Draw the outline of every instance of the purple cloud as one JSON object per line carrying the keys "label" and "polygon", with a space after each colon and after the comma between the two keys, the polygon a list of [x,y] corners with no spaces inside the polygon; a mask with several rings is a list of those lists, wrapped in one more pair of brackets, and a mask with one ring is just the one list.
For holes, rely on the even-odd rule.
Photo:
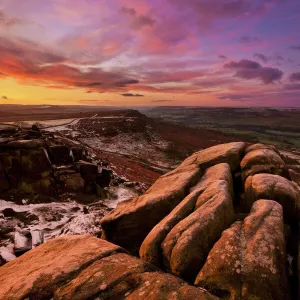
{"label": "purple cloud", "polygon": [[125,93],[120,95],[123,95],[121,96],[128,97],[144,97],[144,95],[140,94]]}
{"label": "purple cloud", "polygon": [[285,84],[284,87],[285,90],[300,90],[300,83],[294,83],[290,84]]}
{"label": "purple cloud", "polygon": [[228,94],[226,95],[221,96],[218,98],[222,100],[226,100],[230,99],[228,100],[238,101],[242,101],[252,99],[253,97],[252,95],[242,94]]}
{"label": "purple cloud", "polygon": [[233,61],[226,64],[225,63],[225,68],[236,69],[251,69],[253,70],[261,68],[261,65],[259,63],[252,61],[244,59],[238,62],[235,62]]}
{"label": "purple cloud", "polygon": [[242,60],[238,62],[232,62],[225,64],[224,68],[230,68],[228,69],[236,70],[235,76],[244,79],[257,79],[261,80],[264,84],[270,84],[280,80],[283,76],[283,72],[280,70],[276,68],[268,67],[263,67],[258,63],[253,61],[247,60]]}
{"label": "purple cloud", "polygon": [[290,47],[290,49],[295,50],[300,50],[300,45],[294,45]]}
{"label": "purple cloud", "polygon": [[238,41],[243,44],[256,44],[262,42],[262,40],[260,38],[256,37],[247,36],[243,36],[239,38]]}
{"label": "purple cloud", "polygon": [[289,77],[289,78],[291,82],[300,81],[300,72],[294,72],[296,73],[292,73]]}
{"label": "purple cloud", "polygon": [[259,53],[255,53],[254,56],[254,58],[258,59],[265,63],[267,63],[269,59],[268,58],[268,57],[263,54]]}

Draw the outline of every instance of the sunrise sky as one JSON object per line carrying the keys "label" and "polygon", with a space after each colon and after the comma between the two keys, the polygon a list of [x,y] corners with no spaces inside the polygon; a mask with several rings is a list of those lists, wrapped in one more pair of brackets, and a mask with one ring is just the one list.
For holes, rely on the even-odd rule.
{"label": "sunrise sky", "polygon": [[43,104],[114,105],[123,106],[164,105],[281,106],[300,106],[300,0],[0,0],[0,103]]}

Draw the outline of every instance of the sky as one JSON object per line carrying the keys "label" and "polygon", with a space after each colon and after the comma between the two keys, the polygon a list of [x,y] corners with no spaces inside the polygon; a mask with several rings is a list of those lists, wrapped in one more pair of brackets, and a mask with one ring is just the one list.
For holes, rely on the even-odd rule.
{"label": "sky", "polygon": [[300,107],[300,0],[46,0],[0,0],[0,104],[104,105],[109,106],[167,106],[171,105],[198,106],[277,106]]}

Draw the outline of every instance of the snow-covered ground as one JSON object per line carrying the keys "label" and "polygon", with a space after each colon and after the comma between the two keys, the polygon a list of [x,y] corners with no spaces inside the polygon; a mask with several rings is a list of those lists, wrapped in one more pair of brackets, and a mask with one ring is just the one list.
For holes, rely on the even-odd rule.
{"label": "snow-covered ground", "polygon": [[[28,232],[31,236],[33,248],[36,240],[42,239],[45,242],[58,236],[74,234],[88,234],[97,235],[101,232],[101,228],[99,222],[102,217],[111,209],[115,208],[120,202],[137,195],[132,189],[125,187],[109,187],[108,198],[86,206],[71,200],[67,202],[59,202],[32,204],[26,204],[26,198],[21,206],[10,201],[0,200],[0,230],[7,231],[6,238],[0,240],[0,258],[10,261],[15,258],[15,248],[19,245],[25,245],[27,242],[22,232]],[[17,215],[7,216],[7,209],[11,209]]]}

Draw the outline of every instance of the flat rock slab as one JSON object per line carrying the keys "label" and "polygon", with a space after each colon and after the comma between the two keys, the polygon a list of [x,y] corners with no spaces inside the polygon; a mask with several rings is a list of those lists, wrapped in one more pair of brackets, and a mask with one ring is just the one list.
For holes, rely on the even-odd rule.
{"label": "flat rock slab", "polygon": [[284,234],[283,214],[281,205],[274,201],[260,200],[254,203],[250,215],[242,222],[236,222],[230,228],[223,232],[222,236],[210,252],[205,264],[195,280],[195,285],[207,288],[216,295],[220,295],[226,299],[243,299],[282,300],[289,299],[288,287],[285,268],[286,260],[286,254]]}
{"label": "flat rock slab", "polygon": [[48,299],[59,300],[66,299],[70,300],[107,299],[162,299],[187,299],[214,300],[219,299],[204,290],[189,285],[182,280],[169,274],[164,274],[153,266],[127,254],[125,250],[106,241],[87,235],[82,236],[66,236],[53,240],[34,249],[0,268],[0,280],[1,284],[0,299],[12,300],[31,299]]}

